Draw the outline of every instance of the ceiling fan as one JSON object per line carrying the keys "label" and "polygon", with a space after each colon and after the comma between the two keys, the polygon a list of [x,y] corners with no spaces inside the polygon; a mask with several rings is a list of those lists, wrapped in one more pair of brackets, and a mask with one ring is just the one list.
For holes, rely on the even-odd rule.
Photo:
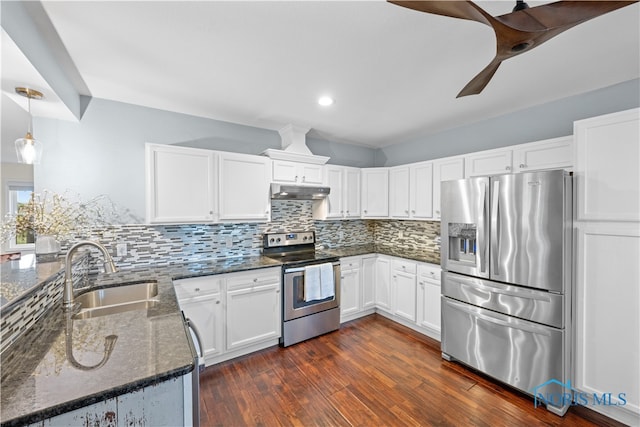
{"label": "ceiling fan", "polygon": [[496,55],[490,63],[464,87],[457,97],[479,94],[489,82],[503,61],[532,49],[561,33],[583,22],[639,1],[559,1],[530,8],[523,0],[517,0],[512,12],[494,17],[471,1],[415,1],[387,0],[391,3],[414,10],[451,17],[476,21],[492,27],[495,33],[497,46]]}

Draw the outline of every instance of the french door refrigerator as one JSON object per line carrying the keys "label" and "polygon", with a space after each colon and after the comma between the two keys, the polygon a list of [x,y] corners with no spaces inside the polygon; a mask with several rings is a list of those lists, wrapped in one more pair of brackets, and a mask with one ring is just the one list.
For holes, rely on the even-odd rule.
{"label": "french door refrigerator", "polygon": [[442,182],[441,191],[442,344],[442,356],[447,360],[456,360],[533,396],[545,396],[546,409],[563,416],[572,401],[562,396],[570,392],[570,361],[572,221],[572,177],[563,170],[548,171],[481,177]]}

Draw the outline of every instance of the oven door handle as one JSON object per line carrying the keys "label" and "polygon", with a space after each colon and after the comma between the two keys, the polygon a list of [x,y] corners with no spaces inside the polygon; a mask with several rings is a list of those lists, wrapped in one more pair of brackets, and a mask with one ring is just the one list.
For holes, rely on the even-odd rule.
{"label": "oven door handle", "polygon": [[[301,267],[289,268],[285,268],[284,273],[286,274],[290,273],[303,272],[305,269],[305,265]],[[339,266],[341,262],[337,261],[332,263],[333,267]],[[309,266],[314,265],[319,265],[323,263],[315,263],[313,264],[308,264]]]}

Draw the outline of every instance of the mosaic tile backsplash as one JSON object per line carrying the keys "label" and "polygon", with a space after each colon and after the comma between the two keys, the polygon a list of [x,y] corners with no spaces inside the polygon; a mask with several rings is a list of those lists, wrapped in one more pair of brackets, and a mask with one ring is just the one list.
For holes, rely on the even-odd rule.
{"label": "mosaic tile backsplash", "polygon": [[272,221],[268,223],[212,224],[186,225],[118,225],[103,229],[96,229],[91,239],[98,240],[107,247],[112,254],[116,254],[116,245],[125,243],[127,247],[127,256],[114,256],[114,260],[121,269],[140,267],[151,264],[162,265],[169,265],[223,258],[260,255],[262,247],[262,233],[288,230],[315,230],[318,244],[328,249],[346,246],[370,244],[410,247],[419,250],[439,252],[439,222],[387,220],[362,220],[314,221],[312,217],[312,201],[274,200],[272,204]]}

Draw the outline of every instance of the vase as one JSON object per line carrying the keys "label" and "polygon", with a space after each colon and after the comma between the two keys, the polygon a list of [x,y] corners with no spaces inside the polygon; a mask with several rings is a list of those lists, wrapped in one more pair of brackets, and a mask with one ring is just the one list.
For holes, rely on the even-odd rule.
{"label": "vase", "polygon": [[35,250],[36,260],[40,262],[48,262],[56,260],[61,249],[60,241],[59,243],[54,236],[48,235],[37,235],[35,242]]}

